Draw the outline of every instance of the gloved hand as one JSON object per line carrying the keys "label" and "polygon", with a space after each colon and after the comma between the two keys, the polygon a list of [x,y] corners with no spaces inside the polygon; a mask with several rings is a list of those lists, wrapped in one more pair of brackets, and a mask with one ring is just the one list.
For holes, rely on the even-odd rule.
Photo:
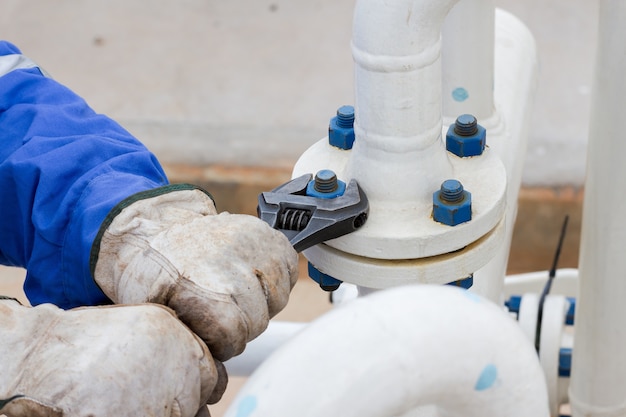
{"label": "gloved hand", "polygon": [[43,304],[36,307],[26,307],[13,300],[1,299],[0,304],[0,353],[2,368],[0,375],[0,413],[10,417],[159,416],[208,416],[206,402],[217,403],[227,383],[222,363],[214,362],[204,343],[176,318],[170,309],[156,305],[117,306],[82,308],[64,311],[50,304]]}
{"label": "gloved hand", "polygon": [[217,214],[213,201],[205,191],[187,185],[172,185],[137,194],[125,200],[109,213],[92,248],[92,265],[94,279],[107,296],[117,304],[131,304],[149,302],[163,304],[173,309],[181,320],[206,342],[213,356],[223,361],[242,352],[247,342],[259,335],[267,326],[269,320],[287,304],[289,294],[297,279],[297,255],[286,237],[255,217],[225,213]]}

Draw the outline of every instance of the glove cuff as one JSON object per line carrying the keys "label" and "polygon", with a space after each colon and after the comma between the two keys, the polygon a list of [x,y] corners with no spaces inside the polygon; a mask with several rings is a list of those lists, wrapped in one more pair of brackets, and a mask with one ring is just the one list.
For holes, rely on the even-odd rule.
{"label": "glove cuff", "polygon": [[[106,281],[115,281],[123,271],[117,271],[114,265],[120,265],[116,262],[111,263],[111,258],[123,251],[124,235],[140,236],[146,242],[171,225],[185,223],[188,219],[217,213],[213,198],[206,190],[191,184],[173,184],[156,188],[134,194],[123,200],[111,209],[102,223],[92,245],[90,253],[90,269],[92,278],[105,294],[115,302],[120,302],[110,289],[103,288],[99,278],[103,277]],[[107,247],[112,245],[105,235],[123,237],[115,240],[118,247]],[[96,270],[99,260],[108,265],[103,268],[100,264],[97,275]],[[106,253],[106,259],[102,260],[102,253]]]}

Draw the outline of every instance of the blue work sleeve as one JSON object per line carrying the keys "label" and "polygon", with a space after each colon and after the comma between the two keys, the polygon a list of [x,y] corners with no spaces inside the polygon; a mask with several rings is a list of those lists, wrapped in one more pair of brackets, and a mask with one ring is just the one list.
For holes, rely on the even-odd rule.
{"label": "blue work sleeve", "polygon": [[103,220],[115,205],[135,193],[166,185],[167,178],[155,156],[127,131],[108,117],[96,113],[76,94],[43,74],[37,66],[21,56],[20,51],[9,42],[0,43],[0,263],[27,268],[27,274],[24,289],[29,301],[34,305],[46,302],[53,303],[63,308],[111,303],[91,277],[89,259],[91,246]]}

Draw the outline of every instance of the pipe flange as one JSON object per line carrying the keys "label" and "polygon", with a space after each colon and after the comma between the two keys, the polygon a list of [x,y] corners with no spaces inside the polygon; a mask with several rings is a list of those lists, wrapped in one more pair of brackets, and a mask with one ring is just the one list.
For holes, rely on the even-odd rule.
{"label": "pipe flange", "polygon": [[451,253],[425,258],[398,260],[389,260],[364,257],[344,252],[325,244],[319,244],[308,249],[303,252],[307,259],[321,271],[326,274],[339,278],[343,281],[369,288],[387,288],[415,283],[434,284],[445,284],[457,279],[468,276],[485,265],[493,256],[500,247],[503,238],[505,234],[504,219],[488,233],[460,250]]}
{"label": "pipe flange", "polygon": [[[407,260],[412,263],[414,259],[435,257],[459,250],[489,234],[501,221],[505,214],[506,180],[506,171],[499,157],[487,147],[481,156],[461,158],[444,150],[442,144],[437,144],[430,153],[426,152],[421,160],[415,161],[415,169],[400,174],[412,179],[402,184],[387,184],[388,187],[401,187],[406,189],[406,199],[387,200],[381,197],[381,190],[369,190],[365,188],[370,181],[361,182],[358,175],[354,175],[354,166],[349,166],[351,151],[339,150],[329,145],[327,139],[323,139],[307,150],[298,161],[293,172],[294,177],[328,168],[333,170],[341,180],[356,179],[363,188],[369,200],[370,212],[367,223],[357,232],[326,242],[328,246],[343,252],[366,258],[386,260]],[[433,210],[432,192],[436,191],[442,182],[450,178],[458,179],[472,195],[472,220],[455,226],[450,226],[434,221],[432,214]],[[409,186],[425,179],[438,186],[428,194],[411,193]],[[429,170],[428,164],[442,165],[442,161],[447,167],[442,173],[435,168]]]}

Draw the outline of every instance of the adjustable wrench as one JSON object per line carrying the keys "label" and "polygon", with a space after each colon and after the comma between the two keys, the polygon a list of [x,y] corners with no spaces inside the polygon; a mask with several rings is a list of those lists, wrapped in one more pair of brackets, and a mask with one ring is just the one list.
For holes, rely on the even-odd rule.
{"label": "adjustable wrench", "polygon": [[257,212],[259,217],[271,226],[285,234],[296,251],[300,252],[310,247],[328,240],[334,239],[359,229],[367,219],[369,208],[367,197],[354,179],[349,182],[343,195],[333,198],[320,198],[306,195],[307,184],[314,178],[312,174],[305,174],[286,183],[269,192],[259,194]]}

